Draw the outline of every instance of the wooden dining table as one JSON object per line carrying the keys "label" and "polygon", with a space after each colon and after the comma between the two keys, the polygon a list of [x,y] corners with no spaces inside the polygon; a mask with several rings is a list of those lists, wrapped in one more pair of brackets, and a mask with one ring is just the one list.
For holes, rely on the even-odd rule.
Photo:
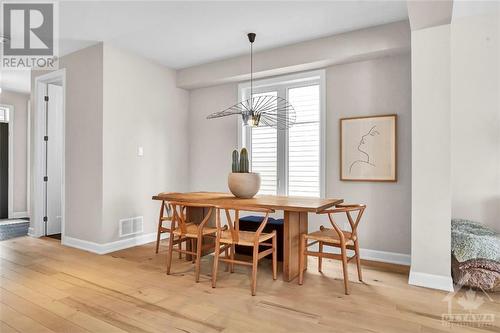
{"label": "wooden dining table", "polygon": [[[299,275],[299,253],[300,235],[308,232],[308,213],[317,213],[323,210],[336,205],[342,203],[341,199],[283,196],[265,195],[259,195],[249,199],[236,198],[232,194],[216,192],[196,192],[180,193],[164,192],[153,196],[153,200],[158,200],[164,202],[171,202],[169,201],[203,204],[210,206],[219,206],[229,207],[236,209],[244,207],[251,208],[268,208],[278,211],[284,211],[283,241],[284,245],[283,254],[283,281],[290,281]],[[199,223],[208,212],[208,208],[198,207],[188,207],[186,214],[189,222]],[[213,219],[215,219],[215,214],[213,214]]]}

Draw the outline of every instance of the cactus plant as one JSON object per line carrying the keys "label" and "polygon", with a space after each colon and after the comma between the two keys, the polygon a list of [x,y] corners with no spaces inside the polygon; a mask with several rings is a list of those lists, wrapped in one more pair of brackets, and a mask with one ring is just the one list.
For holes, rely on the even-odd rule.
{"label": "cactus plant", "polygon": [[240,157],[240,168],[239,172],[242,173],[249,173],[249,166],[248,153],[246,148],[242,148],[241,150]]}
{"label": "cactus plant", "polygon": [[237,150],[233,150],[232,155],[232,171],[233,173],[237,173],[240,172],[239,165],[239,153]]}
{"label": "cactus plant", "polygon": [[259,173],[250,172],[249,167],[249,163],[248,152],[246,148],[242,148],[238,157],[238,151],[234,150],[232,153],[232,172],[228,176],[228,188],[235,197],[240,198],[252,198],[259,191],[261,183],[261,178]]}
{"label": "cactus plant", "polygon": [[242,148],[240,153],[239,154],[237,150],[233,150],[232,155],[232,173],[249,173],[249,165],[248,152],[246,148]]}

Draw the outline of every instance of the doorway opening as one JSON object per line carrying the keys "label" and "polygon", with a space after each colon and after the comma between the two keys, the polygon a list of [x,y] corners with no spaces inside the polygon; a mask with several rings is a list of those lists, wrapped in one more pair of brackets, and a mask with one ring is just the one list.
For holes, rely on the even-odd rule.
{"label": "doorway opening", "polygon": [[34,229],[29,232],[34,236],[49,236],[60,240],[64,235],[64,200],[65,168],[65,146],[64,142],[65,134],[65,69],[40,76],[35,79],[35,92],[36,114],[34,118],[34,153],[33,192],[32,201],[33,212],[32,216]]}
{"label": "doorway opening", "polygon": [[13,125],[14,107],[11,105],[6,105],[0,104],[0,220],[5,219],[12,218],[13,208]]}

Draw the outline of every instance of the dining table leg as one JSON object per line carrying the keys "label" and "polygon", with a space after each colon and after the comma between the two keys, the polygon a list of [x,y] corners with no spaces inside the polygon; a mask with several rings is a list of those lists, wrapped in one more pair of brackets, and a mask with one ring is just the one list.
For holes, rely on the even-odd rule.
{"label": "dining table leg", "polygon": [[[298,276],[299,272],[300,241],[300,236],[308,232],[308,212],[284,211],[284,225],[283,236],[284,240],[283,263],[283,280],[288,282],[291,281]],[[307,255],[304,260],[305,260],[304,270],[307,268]]]}

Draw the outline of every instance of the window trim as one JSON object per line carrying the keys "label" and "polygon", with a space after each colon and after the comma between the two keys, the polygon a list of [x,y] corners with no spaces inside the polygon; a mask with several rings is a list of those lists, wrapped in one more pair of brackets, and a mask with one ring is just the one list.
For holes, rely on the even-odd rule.
{"label": "window trim", "polygon": [[[285,91],[284,95],[288,101],[288,89],[291,88],[301,87],[318,83],[320,92],[320,170],[319,174],[320,188],[320,197],[324,198],[326,194],[326,74],[324,69],[316,70],[280,76],[254,81],[253,85],[255,93],[266,88],[284,86],[280,89]],[[242,121],[241,117],[237,117],[237,143],[240,150],[243,147],[250,147],[250,137],[248,130],[251,134],[251,128],[246,128],[242,126]],[[238,84],[238,101],[242,101],[246,99],[250,88],[250,81],[246,81]],[[278,178],[280,182],[285,178],[285,171],[288,166],[288,158],[282,159],[284,163],[282,170],[278,164]],[[288,178],[283,184],[278,184],[278,195],[282,195],[282,193],[288,193]],[[288,138],[285,139],[285,152],[288,148]],[[249,157],[251,166],[251,148],[249,148]],[[285,153],[278,151],[278,155]],[[280,189],[285,190],[280,194]],[[279,90],[277,95],[280,96]],[[284,132],[288,135],[288,131]]]}

